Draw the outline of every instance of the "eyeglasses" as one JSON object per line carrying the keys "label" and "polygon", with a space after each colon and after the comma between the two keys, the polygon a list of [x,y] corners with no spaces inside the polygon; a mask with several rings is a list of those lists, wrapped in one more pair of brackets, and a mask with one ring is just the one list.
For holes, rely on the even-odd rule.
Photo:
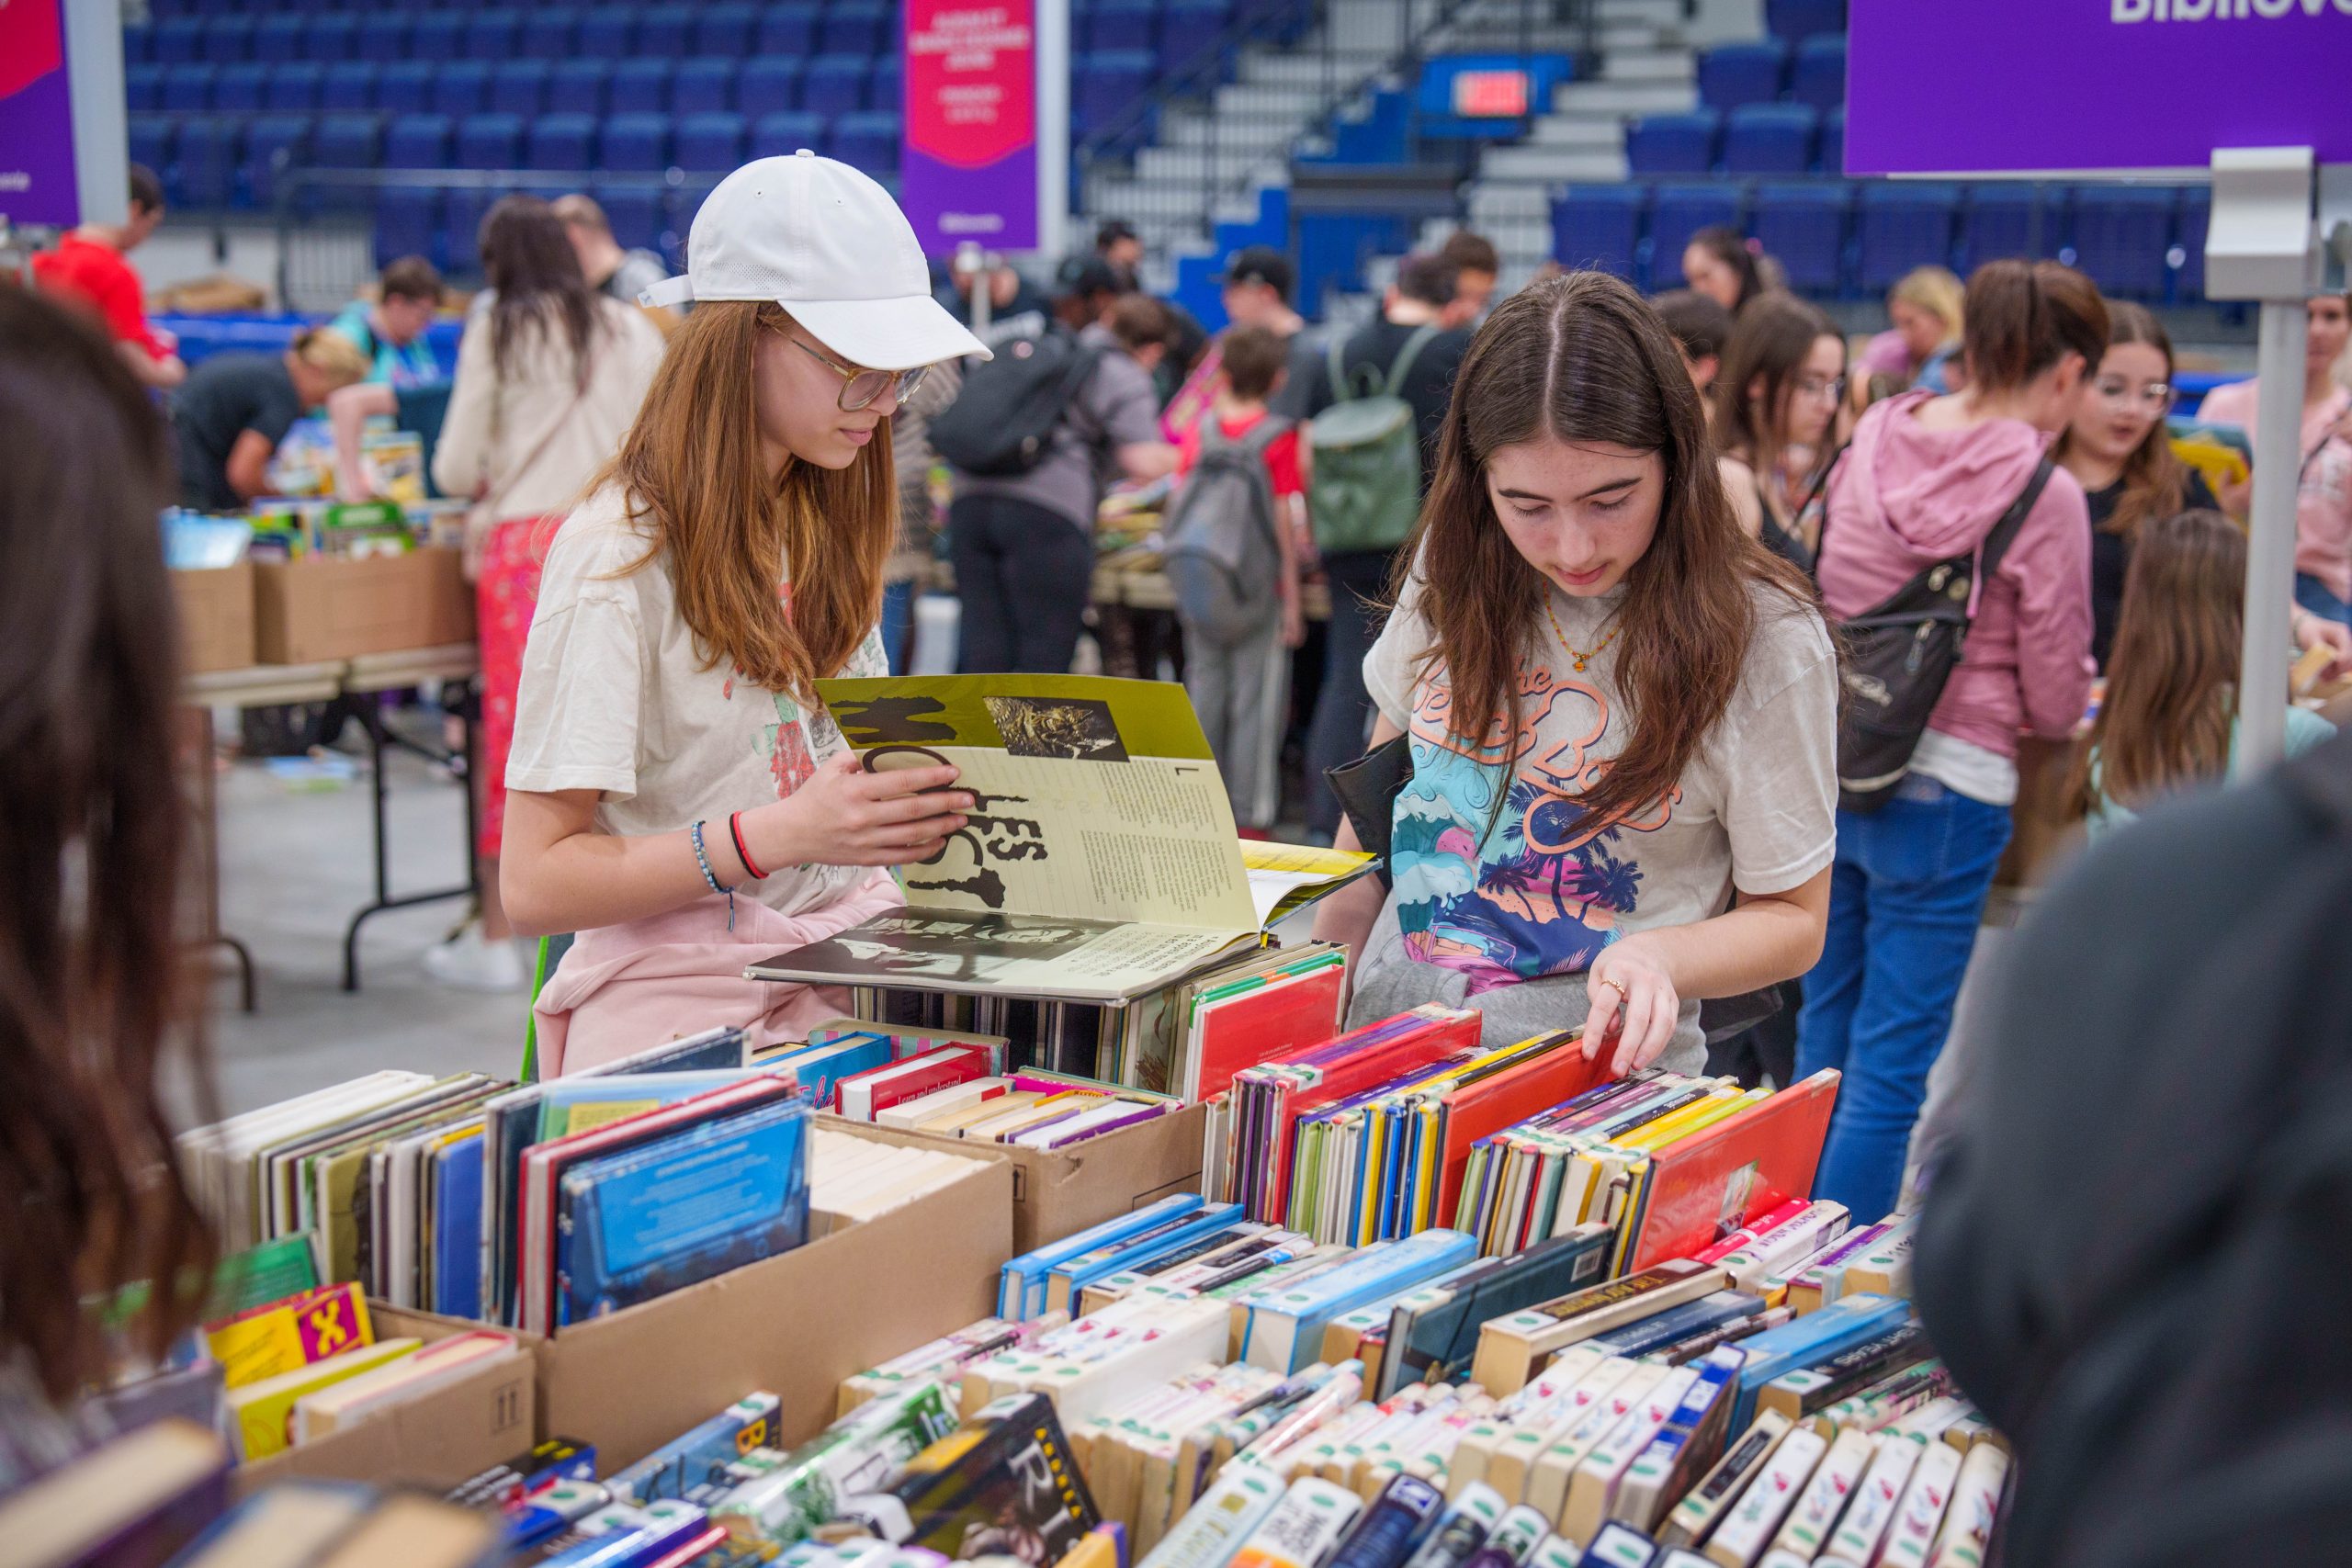
{"label": "eyeglasses", "polygon": [[1843,397],[1847,385],[1847,379],[1841,377],[1826,379],[1806,376],[1798,376],[1793,382],[1793,389],[1797,395],[1836,402]]}
{"label": "eyeglasses", "polygon": [[789,341],[844,379],[837,406],[845,412],[864,410],[895,389],[893,408],[903,408],[928,375],[929,366],[899,372],[877,370],[854,370],[842,365],[816,348],[796,338]]}
{"label": "eyeglasses", "polygon": [[2125,406],[2135,403],[2144,412],[2159,418],[2169,412],[2177,401],[2177,394],[2175,388],[2167,382],[2150,382],[2135,387],[2121,378],[2101,378],[2094,385],[2094,389],[2102,400],[2111,405]]}

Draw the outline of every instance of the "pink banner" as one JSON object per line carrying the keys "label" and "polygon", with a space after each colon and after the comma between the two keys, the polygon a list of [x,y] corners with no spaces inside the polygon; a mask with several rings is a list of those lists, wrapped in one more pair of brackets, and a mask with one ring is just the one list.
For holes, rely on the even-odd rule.
{"label": "pink banner", "polygon": [[967,240],[999,250],[1033,249],[1037,242],[1037,200],[1035,30],[1032,0],[906,0],[903,32],[904,124],[900,199],[927,253],[944,255]]}

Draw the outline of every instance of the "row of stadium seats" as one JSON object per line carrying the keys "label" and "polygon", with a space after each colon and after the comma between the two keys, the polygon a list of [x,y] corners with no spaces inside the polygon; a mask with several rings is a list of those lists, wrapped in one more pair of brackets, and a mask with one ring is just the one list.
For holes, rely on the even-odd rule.
{"label": "row of stadium seats", "polygon": [[1805,39],[1793,48],[1780,39],[1722,45],[1704,51],[1698,60],[1697,75],[1701,104],[1714,110],[1728,111],[1750,105],[1776,103],[1784,98],[1826,111],[1846,101],[1847,48],[1844,34],[1824,34]]}
{"label": "row of stadium seats", "polygon": [[1838,105],[1825,112],[1804,104],[1756,104],[1723,114],[1711,109],[1642,117],[1628,126],[1625,138],[1626,166],[1634,176],[1699,175],[1718,172],[1733,175],[1792,175],[1816,171],[1834,175],[1843,170],[1845,109]]}
{"label": "row of stadium seats", "polygon": [[361,112],[469,114],[492,111],[523,115],[739,111],[751,116],[801,109],[829,117],[870,108],[897,108],[901,96],[899,60],[832,55],[805,61],[796,58],[602,61],[397,62],[379,67],[369,62],[134,66],[127,73],[127,107],[131,113]]}
{"label": "row of stadium seats", "polygon": [[[402,255],[423,254],[446,273],[462,276],[479,272],[478,232],[483,214],[505,191],[408,187],[377,192],[372,216],[374,254],[379,266]],[[716,181],[705,179],[665,189],[586,181],[574,183],[534,182],[514,188],[549,199],[583,187],[604,207],[617,241],[626,247],[650,249],[663,254],[673,269],[683,268],[684,243],[695,213]]]}

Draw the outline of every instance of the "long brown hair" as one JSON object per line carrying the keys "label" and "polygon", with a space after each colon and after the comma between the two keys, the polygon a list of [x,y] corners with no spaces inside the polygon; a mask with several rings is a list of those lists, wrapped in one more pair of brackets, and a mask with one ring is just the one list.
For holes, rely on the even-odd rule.
{"label": "long brown hair", "polygon": [[0,1364],[26,1354],[50,1396],[60,1399],[107,1372],[107,1348],[83,1296],[153,1280],[153,1308],[138,1323],[144,1349],[158,1355],[199,1314],[211,1240],[171,1158],[171,1127],[158,1096],[157,1069],[167,1047],[198,1049],[175,922],[186,836],[172,724],[178,686],[176,616],[155,530],[175,487],[164,432],[151,402],[101,336],[77,319],[17,287],[0,282],[0,427],[12,434],[0,474]]}
{"label": "long brown hair", "polygon": [[2109,315],[2105,300],[2086,275],[2055,262],[2005,259],[1985,263],[1969,278],[1964,296],[1962,333],[1963,356],[1971,386],[1996,393],[2021,389],[2055,366],[2070,352],[2084,357],[2086,376],[2095,372],[2109,341]]}
{"label": "long brown hair", "polygon": [[[2195,780],[2219,777],[2227,765],[2240,667],[2246,543],[2239,528],[2220,513],[2199,509],[2152,518],[2142,527],[2132,550],[2117,625],[2107,690],[2068,791],[2074,814],[2087,814],[2104,799],[2129,805]],[[2097,751],[2100,776],[2091,778],[2090,755]]]}
{"label": "long brown hair", "polygon": [[[2113,513],[2102,525],[2103,532],[2131,537],[2148,519],[2177,513],[2185,503],[2189,469],[2173,450],[2165,421],[2158,419],[2123,462],[2120,477],[2121,489]],[[2175,355],[2168,333],[2153,312],[2133,302],[2109,302],[2109,347],[2141,344],[2155,348],[2164,357],[2168,380],[2175,370]],[[2073,438],[2071,428],[2059,443],[2057,456],[2062,461]],[[2099,367],[2092,365],[2089,374],[2095,378]]]}
{"label": "long brown hair", "polygon": [[1723,490],[1698,395],[1657,313],[1621,280],[1585,270],[1538,282],[1501,303],[1477,334],[1460,369],[1441,436],[1437,471],[1398,580],[1419,575],[1422,610],[1435,637],[1422,673],[1443,669],[1452,685],[1449,729],[1482,748],[1501,718],[1504,737],[1517,734],[1521,707],[1518,669],[1538,646],[1548,581],[1519,553],[1493,512],[1485,468],[1497,450],[1544,436],[1660,453],[1665,464],[1665,493],[1652,543],[1627,574],[1616,671],[1632,730],[1615,761],[1579,798],[1592,822],[1624,818],[1670,793],[1733,697],[1761,613],[1754,585],[1766,584],[1796,609],[1813,603],[1805,580],[1743,531]]}
{"label": "long brown hair", "polygon": [[[698,305],[677,330],[619,453],[595,485],[618,481],[631,513],[650,525],[653,545],[634,570],[666,554],[679,608],[708,667],[725,661],[763,689],[812,700],[811,681],[837,674],[877,620],[882,595],[882,573],[896,531],[896,478],[889,439],[876,439],[844,471],[793,460],[775,481],[768,478],[758,436],[753,361],[760,333],[788,330],[790,318],[775,303],[712,301]],[[789,571],[789,611],[779,600],[779,586]]]}
{"label": "long brown hair", "polygon": [[597,292],[589,287],[554,207],[539,197],[518,194],[503,197],[485,213],[477,240],[487,284],[495,293],[491,310],[492,361],[502,378],[512,374],[514,355],[528,337],[560,328],[572,355],[576,387],[587,386],[594,341],[602,329]]}
{"label": "long brown hair", "polygon": [[[1819,338],[1836,339],[1843,355],[1844,340],[1834,323],[1817,308],[1791,294],[1770,293],[1760,296],[1738,314],[1724,348],[1713,393],[1714,415],[1712,430],[1721,450],[1744,458],[1760,475],[1777,464],[1789,443],[1785,407],[1795,378]],[[1807,486],[1828,461],[1833,447],[1834,426],[1814,451],[1811,469],[1800,478]],[[1760,379],[1761,391],[1751,390]]]}

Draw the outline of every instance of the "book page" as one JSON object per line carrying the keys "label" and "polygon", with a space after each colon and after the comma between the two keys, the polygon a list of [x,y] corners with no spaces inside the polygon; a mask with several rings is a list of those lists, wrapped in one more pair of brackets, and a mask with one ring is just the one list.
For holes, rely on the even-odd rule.
{"label": "book page", "polygon": [[1170,983],[1245,938],[1238,934],[1117,922],[1008,915],[961,916],[913,908],[876,917],[827,940],[765,958],[746,971],[754,978],[956,991],[995,990],[1038,997],[1116,1002]]}
{"label": "book page", "polygon": [[1152,924],[1225,933],[1257,931],[1259,922],[1224,784],[1183,688],[1170,683],[1071,676],[978,675],[820,681],[817,687],[848,742],[875,769],[948,761],[961,770],[956,787],[978,797],[968,825],[931,862],[899,871],[910,908]]}

